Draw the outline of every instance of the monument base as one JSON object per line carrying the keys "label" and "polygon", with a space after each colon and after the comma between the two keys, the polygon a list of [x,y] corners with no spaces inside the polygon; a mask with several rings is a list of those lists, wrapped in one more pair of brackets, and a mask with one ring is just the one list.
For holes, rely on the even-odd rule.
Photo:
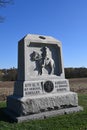
{"label": "monument base", "polygon": [[13,120],[16,122],[20,122],[32,120],[41,119],[45,119],[49,117],[52,117],[60,115],[69,114],[75,112],[83,111],[83,107],[79,106],[75,107],[69,108],[64,108],[59,110],[55,110],[43,112],[35,114],[28,115],[24,116],[17,116],[13,113],[7,109],[5,109],[5,113]]}
{"label": "monument base", "polygon": [[9,115],[14,119],[18,121],[18,122],[29,119],[43,118],[51,116],[58,114],[70,113],[71,112],[82,110],[82,108],[80,107],[78,107],[78,98],[77,93],[73,92],[64,92],[60,93],[50,94],[36,95],[38,96],[23,97],[19,98],[12,95],[13,96],[8,96],[7,99],[7,110],[6,110],[8,114]]}

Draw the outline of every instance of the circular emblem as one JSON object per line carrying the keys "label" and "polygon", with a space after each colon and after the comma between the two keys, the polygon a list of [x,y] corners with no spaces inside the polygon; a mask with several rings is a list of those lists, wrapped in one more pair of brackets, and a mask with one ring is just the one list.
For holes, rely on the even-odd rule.
{"label": "circular emblem", "polygon": [[46,81],[44,84],[44,90],[49,93],[53,91],[54,86],[52,82],[50,81]]}

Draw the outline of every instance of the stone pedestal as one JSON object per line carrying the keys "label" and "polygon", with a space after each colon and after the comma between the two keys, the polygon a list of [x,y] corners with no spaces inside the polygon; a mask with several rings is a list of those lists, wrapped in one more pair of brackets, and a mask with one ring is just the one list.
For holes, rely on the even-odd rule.
{"label": "stone pedestal", "polygon": [[33,119],[44,118],[51,116],[56,116],[56,115],[79,111],[83,109],[82,107],[78,106],[78,97],[76,93],[72,92],[70,92],[69,83],[67,79],[65,79],[64,69],[63,64],[62,53],[61,42],[57,40],[52,37],[46,36],[32,35],[28,35],[19,41],[18,48],[18,80],[15,82],[13,95],[7,97],[7,105],[6,112],[10,117],[16,121],[20,122],[21,121]]}
{"label": "stone pedestal", "polygon": [[59,93],[46,95],[46,94],[36,96],[24,97],[20,98],[13,96],[9,96],[7,100],[7,106],[9,110],[13,112],[18,116],[28,115],[42,112],[54,110],[57,110],[65,108],[77,107],[78,105],[78,98],[76,93],[72,92],[62,92],[64,93]]}
{"label": "stone pedestal", "polygon": [[82,111],[83,109],[82,107],[78,106],[78,97],[76,93],[72,92],[64,92],[62,93],[58,93],[54,94],[44,95],[44,94],[39,96],[38,94],[38,96],[22,97],[23,98],[16,97],[12,95],[13,96],[8,96],[7,103],[7,108],[5,112],[15,121],[17,122],[21,122],[29,120],[40,119],[44,119],[50,117],[56,116],[58,115],[67,114],[75,112]]}

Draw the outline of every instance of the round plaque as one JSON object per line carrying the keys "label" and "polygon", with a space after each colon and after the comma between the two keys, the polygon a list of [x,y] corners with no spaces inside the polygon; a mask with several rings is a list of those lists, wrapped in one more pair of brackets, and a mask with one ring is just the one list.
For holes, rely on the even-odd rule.
{"label": "round plaque", "polygon": [[49,93],[53,91],[54,86],[52,82],[50,81],[46,81],[44,84],[44,90]]}

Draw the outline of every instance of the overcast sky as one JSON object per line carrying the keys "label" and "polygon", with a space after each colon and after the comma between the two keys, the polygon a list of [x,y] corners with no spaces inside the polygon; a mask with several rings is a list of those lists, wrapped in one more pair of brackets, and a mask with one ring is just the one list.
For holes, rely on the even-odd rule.
{"label": "overcast sky", "polygon": [[0,23],[0,69],[5,68],[17,67],[17,63],[18,57],[17,59],[18,51],[18,41],[22,38],[27,34],[37,34],[49,36],[52,36],[62,42],[63,56],[64,63],[64,67],[87,67],[87,0],[14,0],[14,4],[13,5],[9,5],[5,8],[0,8],[0,15],[6,17],[4,23]]}

